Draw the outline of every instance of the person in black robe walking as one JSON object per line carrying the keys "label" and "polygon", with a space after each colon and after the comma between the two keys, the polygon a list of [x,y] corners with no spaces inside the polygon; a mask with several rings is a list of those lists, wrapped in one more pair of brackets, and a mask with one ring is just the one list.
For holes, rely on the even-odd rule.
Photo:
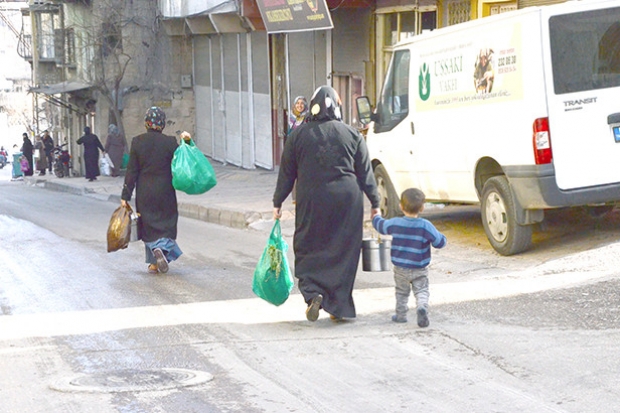
{"label": "person in black robe walking", "polygon": [[90,127],[86,126],[84,129],[84,135],[77,140],[77,144],[84,144],[84,150],[85,176],[89,181],[95,181],[100,174],[99,167],[99,149],[105,154],[105,150],[97,135],[91,133]]}
{"label": "person in black robe walking", "polygon": [[27,133],[23,133],[23,144],[21,148],[22,155],[26,158],[29,165],[29,169],[27,171],[23,171],[25,176],[32,176],[34,172],[33,165],[33,153],[34,147],[32,142],[29,138]]}
{"label": "person in black robe walking", "polygon": [[55,145],[53,139],[50,135],[48,131],[45,131],[44,134],[43,138],[43,142],[45,150],[45,154],[47,161],[49,172],[52,172],[53,164],[53,153]]}
{"label": "person in black robe walking", "polygon": [[150,273],[165,273],[169,270],[168,263],[177,259],[182,253],[176,242],[177,233],[178,211],[176,192],[172,184],[171,165],[174,153],[178,146],[176,138],[162,134],[166,121],[165,112],[158,107],[151,107],[147,112],[145,119],[146,133],[134,137],[131,142],[129,161],[127,167],[121,198],[121,205],[126,206],[131,199],[135,187],[136,190],[136,210],[140,215],[139,233],[145,245],[146,261]]}
{"label": "person in black robe walking", "polygon": [[321,86],[314,94],[311,101],[308,121],[298,126],[288,138],[284,147],[278,179],[273,198],[275,220],[281,218],[281,206],[290,193],[296,180],[296,207],[294,245],[295,261],[295,276],[299,279],[298,286],[307,304],[306,315],[308,320],[317,321],[321,307],[334,319],[354,318],[356,314],[352,293],[362,245],[363,229],[364,193],[371,203],[371,218],[378,213],[380,199],[364,139],[356,130],[341,121],[341,103],[337,92],[329,86]]}

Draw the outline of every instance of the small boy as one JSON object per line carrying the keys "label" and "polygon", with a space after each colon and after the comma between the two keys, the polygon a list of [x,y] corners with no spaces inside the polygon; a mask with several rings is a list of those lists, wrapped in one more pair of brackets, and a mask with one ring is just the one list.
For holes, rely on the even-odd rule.
{"label": "small boy", "polygon": [[417,309],[417,322],[419,327],[429,327],[428,313],[429,286],[428,281],[428,267],[431,257],[430,246],[437,248],[443,248],[447,242],[446,237],[436,229],[431,222],[418,216],[424,210],[425,194],[420,190],[413,187],[404,191],[401,196],[400,207],[405,216],[385,220],[379,215],[375,215],[372,221],[373,226],[380,234],[392,235],[391,254],[391,260],[394,266],[395,293],[396,299],[396,314],[392,316],[392,321],[399,323],[407,322],[408,300],[412,288],[416,299]]}

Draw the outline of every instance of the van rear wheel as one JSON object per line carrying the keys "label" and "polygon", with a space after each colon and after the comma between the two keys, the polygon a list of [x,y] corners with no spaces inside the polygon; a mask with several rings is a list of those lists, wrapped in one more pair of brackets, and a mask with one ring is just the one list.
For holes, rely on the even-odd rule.
{"label": "van rear wheel", "polygon": [[399,206],[399,198],[385,169],[381,164],[375,166],[374,173],[380,197],[380,206],[381,214],[386,218],[391,218],[403,215]]}
{"label": "van rear wheel", "polygon": [[494,249],[501,255],[508,256],[523,252],[531,247],[532,229],[532,225],[518,225],[517,218],[516,204],[514,200],[512,192],[505,176],[496,176],[487,180],[484,186],[482,194],[481,214],[483,226],[488,239]]}

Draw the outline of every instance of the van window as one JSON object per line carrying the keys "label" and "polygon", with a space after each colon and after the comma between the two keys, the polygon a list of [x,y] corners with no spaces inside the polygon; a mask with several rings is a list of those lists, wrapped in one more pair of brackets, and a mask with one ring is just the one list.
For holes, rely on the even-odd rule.
{"label": "van window", "polygon": [[409,111],[409,81],[410,53],[406,50],[395,52],[384,85],[382,94],[377,108],[377,112],[379,120],[375,123],[375,133],[385,132],[391,130],[404,119],[405,119]]}
{"label": "van window", "polygon": [[552,66],[555,94],[562,94],[620,86],[620,7],[607,9],[568,14],[551,17],[549,23]]}

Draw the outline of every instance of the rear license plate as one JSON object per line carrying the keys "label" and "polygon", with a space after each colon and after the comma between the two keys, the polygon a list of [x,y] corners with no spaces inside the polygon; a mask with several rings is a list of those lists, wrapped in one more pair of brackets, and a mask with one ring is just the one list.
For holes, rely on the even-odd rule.
{"label": "rear license plate", "polygon": [[620,143],[620,126],[614,126],[613,128],[613,132],[615,140],[615,142]]}

